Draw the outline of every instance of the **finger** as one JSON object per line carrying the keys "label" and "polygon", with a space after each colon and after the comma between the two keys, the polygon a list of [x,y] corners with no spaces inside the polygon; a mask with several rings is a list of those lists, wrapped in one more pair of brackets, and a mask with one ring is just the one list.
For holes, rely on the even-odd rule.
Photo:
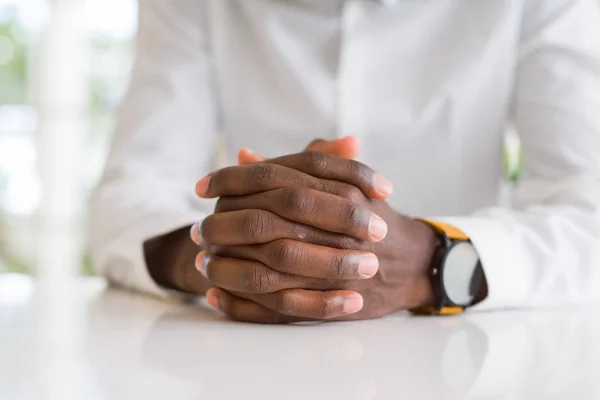
{"label": "finger", "polygon": [[268,308],[253,301],[242,299],[232,295],[221,289],[213,288],[206,293],[207,302],[213,307],[227,315],[231,319],[242,322],[265,324],[281,324],[286,323],[299,322],[305,320],[300,318],[279,314]]}
{"label": "finger", "polygon": [[364,164],[350,159],[340,157],[320,151],[306,151],[302,153],[271,159],[266,162],[288,167],[319,178],[339,181],[350,184],[357,187],[362,190],[365,195],[371,198],[384,199],[390,196],[393,191],[393,184],[387,179]]}
{"label": "finger", "polygon": [[261,162],[266,160],[266,158],[246,148],[242,148],[238,153],[238,164],[242,165],[247,164]]}
{"label": "finger", "polygon": [[[361,145],[359,139],[350,136],[329,141],[322,139],[315,139],[308,145],[305,151],[323,151],[340,157],[352,159],[356,158],[360,152]],[[266,158],[246,148],[242,148],[238,153],[238,164],[242,165],[247,164],[261,162],[267,160]]]}
{"label": "finger", "polygon": [[321,139],[317,139],[309,144],[305,151],[321,151],[345,158],[352,159],[356,158],[360,152],[361,145],[359,139],[350,136],[329,141]]}
{"label": "finger", "polygon": [[358,194],[363,195],[359,189],[351,185],[335,181],[316,178],[310,175],[291,168],[265,162],[229,167],[217,171],[202,178],[196,185],[196,192],[199,197],[206,198],[214,198],[224,196],[236,196],[252,194],[287,187],[306,187],[348,198],[358,199]]}
{"label": "finger", "polygon": [[311,281],[305,278],[282,273],[272,269],[259,262],[233,258],[221,257],[204,252],[200,252],[196,259],[196,266],[200,272],[213,285],[231,291],[242,293],[273,293],[285,289],[304,287],[311,288],[323,288],[324,282]]}
{"label": "finger", "polygon": [[312,320],[325,320],[342,317],[359,312],[363,307],[363,298],[359,293],[346,290],[318,291],[299,289],[289,289],[270,294],[256,294],[251,296],[252,300],[274,311],[279,314]]}
{"label": "finger", "polygon": [[311,321],[326,320],[344,317],[359,312],[363,307],[364,303],[361,295],[351,291],[335,291],[321,292],[296,289],[283,291],[276,294],[262,295],[254,295],[251,300],[244,299],[234,296],[226,291],[218,288],[212,288],[207,293],[207,300],[210,305],[226,314],[231,318],[238,321],[271,324],[289,323],[303,321]]}
{"label": "finger", "polygon": [[336,320],[351,319],[353,314],[360,312],[364,306],[364,302],[362,297],[359,293],[346,290],[316,291],[300,289],[290,289],[270,294],[263,294],[241,295],[244,297],[238,297],[265,307],[279,315],[295,318],[299,320],[311,321]]}
{"label": "finger", "polygon": [[329,231],[343,234],[364,240],[375,242],[383,240],[387,234],[387,225],[383,219],[365,207],[355,202],[316,190],[300,188],[284,188],[247,196],[229,197],[220,199],[217,206],[217,212],[224,212],[247,209],[260,209],[269,211],[289,220]]}
{"label": "finger", "polygon": [[306,187],[327,192],[338,190],[339,181],[351,187],[356,187],[368,197],[382,199],[386,198],[394,191],[391,182],[365,165],[355,161],[346,159],[322,152],[314,151],[309,151],[262,162],[230,167],[219,170],[202,178],[196,185],[196,192],[199,197],[206,198],[212,198],[229,195],[246,195],[286,187]]}
{"label": "finger", "polygon": [[[242,148],[238,153],[238,164],[242,165],[247,164],[261,162],[267,160],[266,157],[260,155],[251,150],[246,148]],[[331,153],[336,155],[343,156],[343,155],[338,154],[338,146],[329,146],[327,146],[331,143],[323,139],[314,139],[305,150],[320,151],[328,151],[330,147],[331,147]],[[333,141],[332,144],[338,141]]]}
{"label": "finger", "polygon": [[327,140],[319,138],[312,140],[304,150],[305,151],[322,151],[322,149],[328,142]]}
{"label": "finger", "polygon": [[266,243],[281,239],[292,239],[315,244],[343,249],[354,249],[358,250],[366,248],[368,244],[361,240],[345,235],[329,232],[305,225],[292,222],[268,211],[252,209],[213,214],[203,219],[200,225],[200,240],[208,246],[223,246],[248,245]]}
{"label": "finger", "polygon": [[379,263],[377,257],[373,253],[350,250],[343,250],[286,239],[282,239],[260,245],[222,247],[214,246],[209,249],[211,253],[221,257],[257,261],[272,269],[285,274],[331,280],[342,280],[371,279],[378,271]]}

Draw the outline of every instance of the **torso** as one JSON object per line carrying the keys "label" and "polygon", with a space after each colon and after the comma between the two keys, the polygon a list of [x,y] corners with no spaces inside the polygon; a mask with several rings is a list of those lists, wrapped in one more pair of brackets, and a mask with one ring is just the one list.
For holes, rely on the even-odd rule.
{"label": "torso", "polygon": [[521,1],[501,0],[492,2],[470,1],[399,0],[388,6],[372,0],[339,1],[335,0],[214,0],[207,3],[210,45],[214,60],[215,94],[220,106],[222,125],[232,163],[237,149],[244,146],[268,156],[300,151],[311,139],[354,135],[362,138],[364,147],[360,159],[384,174],[395,183],[396,191],[390,202],[399,210],[410,214],[434,216],[463,214],[497,203],[499,182],[502,176],[503,135],[509,122],[521,18]]}

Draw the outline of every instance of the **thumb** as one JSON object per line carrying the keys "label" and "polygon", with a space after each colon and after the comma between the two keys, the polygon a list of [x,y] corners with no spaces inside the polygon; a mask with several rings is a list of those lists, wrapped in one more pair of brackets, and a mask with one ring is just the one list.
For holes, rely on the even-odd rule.
{"label": "thumb", "polygon": [[[360,139],[351,136],[329,141],[322,139],[317,139],[312,141],[304,151],[320,151],[329,153],[344,158],[353,159],[357,157],[360,152],[361,146]],[[266,158],[246,148],[242,148],[238,154],[238,163],[241,165],[265,161]]]}
{"label": "thumb", "polygon": [[253,163],[260,162],[264,161],[266,158],[257,154],[254,152],[246,148],[243,148],[239,151],[238,156],[238,163],[241,165]]}
{"label": "thumb", "polygon": [[305,150],[308,151],[320,151],[329,153],[340,157],[352,159],[356,158],[360,152],[361,146],[360,140],[355,137],[349,136],[342,138],[328,141],[321,139],[313,140]]}

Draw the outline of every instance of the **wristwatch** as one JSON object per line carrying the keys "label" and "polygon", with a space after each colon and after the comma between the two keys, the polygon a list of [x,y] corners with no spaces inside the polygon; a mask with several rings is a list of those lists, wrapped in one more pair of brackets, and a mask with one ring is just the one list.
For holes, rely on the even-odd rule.
{"label": "wristwatch", "polygon": [[477,250],[465,233],[452,225],[439,221],[420,219],[419,221],[426,223],[438,233],[438,245],[432,258],[430,269],[430,277],[434,295],[434,304],[416,309],[410,311],[416,314],[452,315],[461,313],[467,308],[475,304],[477,300],[485,281],[483,270]]}

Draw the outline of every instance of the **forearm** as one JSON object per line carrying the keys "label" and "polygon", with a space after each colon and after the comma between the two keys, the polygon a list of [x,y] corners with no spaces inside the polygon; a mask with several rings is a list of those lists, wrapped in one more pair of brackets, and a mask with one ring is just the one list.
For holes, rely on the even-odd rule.
{"label": "forearm", "polygon": [[161,236],[155,237],[144,242],[143,246],[145,259],[150,275],[159,286],[192,294],[203,295],[210,288],[210,284],[198,271],[195,267],[195,260],[196,256],[201,249],[190,239],[189,235],[190,227],[185,227]]}

